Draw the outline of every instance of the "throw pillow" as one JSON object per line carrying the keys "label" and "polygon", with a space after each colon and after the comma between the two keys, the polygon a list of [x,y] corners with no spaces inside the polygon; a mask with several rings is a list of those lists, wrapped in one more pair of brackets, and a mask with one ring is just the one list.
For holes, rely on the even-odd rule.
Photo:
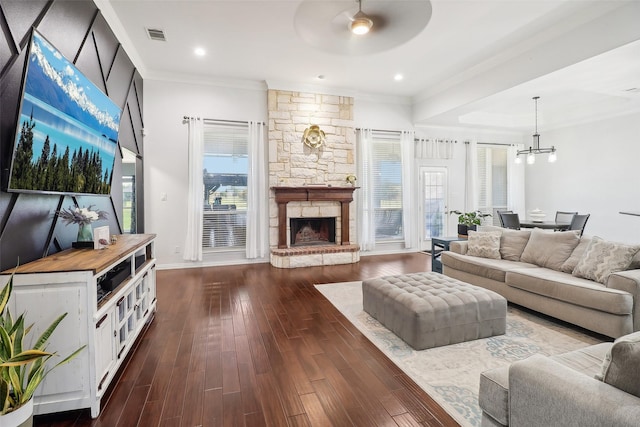
{"label": "throw pillow", "polygon": [[635,255],[640,249],[640,245],[628,245],[620,243],[606,241],[599,237],[594,236],[585,251],[572,273],[575,277],[580,277],[592,280],[605,284],[610,274],[628,269]]}
{"label": "throw pillow", "polygon": [[572,253],[580,240],[579,231],[572,231],[556,232],[533,229],[527,243],[521,256],[521,261],[529,263],[559,271],[564,263]]}
{"label": "throw pillow", "polygon": [[602,375],[596,375],[596,379],[600,380],[623,391],[634,395],[640,398],[640,332],[635,332],[616,339],[607,353],[603,362],[602,371]]}
{"label": "throw pillow", "polygon": [[582,257],[586,249],[591,241],[591,237],[582,236],[579,243],[574,250],[568,259],[562,264],[560,271],[571,274],[575,268]]}
{"label": "throw pillow", "polygon": [[503,229],[500,241],[500,254],[502,259],[513,261],[520,261],[522,253],[527,244],[532,230],[519,230]]}
{"label": "throw pillow", "polygon": [[500,259],[500,240],[501,232],[479,232],[471,230],[468,233],[467,255],[486,258]]}

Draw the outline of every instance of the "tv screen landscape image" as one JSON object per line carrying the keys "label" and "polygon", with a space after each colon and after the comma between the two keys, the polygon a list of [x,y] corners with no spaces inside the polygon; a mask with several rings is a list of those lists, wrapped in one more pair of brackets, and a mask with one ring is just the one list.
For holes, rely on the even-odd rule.
{"label": "tv screen landscape image", "polygon": [[70,194],[93,194],[106,195],[110,194],[120,120],[122,111],[119,107],[34,29],[32,34],[23,83],[23,88],[7,191]]}

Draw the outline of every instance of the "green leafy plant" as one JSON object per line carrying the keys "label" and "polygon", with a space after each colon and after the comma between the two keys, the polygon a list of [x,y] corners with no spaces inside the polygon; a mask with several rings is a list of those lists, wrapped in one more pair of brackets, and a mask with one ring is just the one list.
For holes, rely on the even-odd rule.
{"label": "green leafy plant", "polygon": [[62,314],[47,328],[37,340],[32,348],[28,349],[23,348],[25,338],[34,325],[25,326],[24,314],[20,315],[14,322],[7,305],[10,298],[13,286],[13,273],[8,282],[0,293],[0,406],[0,415],[8,413],[19,408],[30,400],[39,385],[53,368],[68,362],[83,350],[87,346],[83,346],[48,370],[46,366],[48,360],[58,354],[46,351],[46,345],[49,338],[67,313]]}
{"label": "green leafy plant", "polygon": [[483,218],[487,217],[491,217],[492,215],[487,213],[483,213],[479,210],[468,212],[462,212],[457,210],[453,210],[448,213],[458,215],[458,223],[468,226],[476,225],[480,225]]}

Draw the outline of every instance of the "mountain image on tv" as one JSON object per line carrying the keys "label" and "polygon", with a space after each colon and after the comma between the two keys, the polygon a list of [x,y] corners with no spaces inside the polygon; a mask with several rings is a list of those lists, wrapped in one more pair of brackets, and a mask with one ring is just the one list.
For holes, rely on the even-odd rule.
{"label": "mountain image on tv", "polygon": [[34,30],[32,38],[24,82],[23,96],[15,142],[9,185],[9,191],[26,191],[77,194],[110,194],[120,119],[122,110],[115,104],[58,51]]}

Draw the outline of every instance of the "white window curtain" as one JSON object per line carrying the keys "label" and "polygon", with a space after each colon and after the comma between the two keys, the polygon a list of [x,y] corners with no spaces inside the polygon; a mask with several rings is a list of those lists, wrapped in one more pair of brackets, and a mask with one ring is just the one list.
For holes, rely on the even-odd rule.
{"label": "white window curtain", "polygon": [[187,211],[187,230],[185,239],[183,259],[189,261],[202,261],[202,236],[203,194],[204,190],[203,179],[203,169],[204,137],[203,122],[198,118],[188,118],[188,188]]}
{"label": "white window curtain", "polygon": [[402,154],[402,189],[403,193],[402,202],[403,230],[404,234],[405,248],[412,248],[417,246],[417,235],[415,223],[415,219],[412,214],[414,197],[411,196],[415,194],[413,183],[414,169],[415,164],[414,159],[414,131],[402,131],[400,139]]}
{"label": "white window curtain", "polygon": [[508,150],[507,172],[508,178],[508,208],[514,212],[520,213],[522,219],[526,215],[525,195],[525,163],[516,164],[514,161],[518,150],[525,149],[523,144],[518,145],[511,145]]}
{"label": "white window curtain", "polygon": [[416,140],[415,149],[415,157],[419,159],[452,159],[453,157],[454,148],[455,141],[451,140],[435,139],[428,139],[423,138]]}
{"label": "white window curtain", "polygon": [[269,192],[266,186],[267,178],[265,172],[265,160],[266,162],[264,135],[264,124],[260,122],[249,122],[248,125],[249,136],[248,147],[249,168],[247,180],[248,191],[247,200],[246,257],[250,259],[265,257],[267,245],[268,213],[266,196]]}
{"label": "white window curtain", "polygon": [[465,174],[466,179],[465,188],[465,212],[474,211],[478,209],[478,170],[477,147],[477,141],[465,141],[466,147]]}
{"label": "white window curtain", "polygon": [[357,151],[359,160],[358,165],[358,174],[361,185],[357,195],[358,240],[358,242],[362,251],[370,251],[375,249],[375,226],[373,204],[373,178],[370,173],[372,160],[371,152],[372,136],[372,129],[359,129],[357,132]]}

